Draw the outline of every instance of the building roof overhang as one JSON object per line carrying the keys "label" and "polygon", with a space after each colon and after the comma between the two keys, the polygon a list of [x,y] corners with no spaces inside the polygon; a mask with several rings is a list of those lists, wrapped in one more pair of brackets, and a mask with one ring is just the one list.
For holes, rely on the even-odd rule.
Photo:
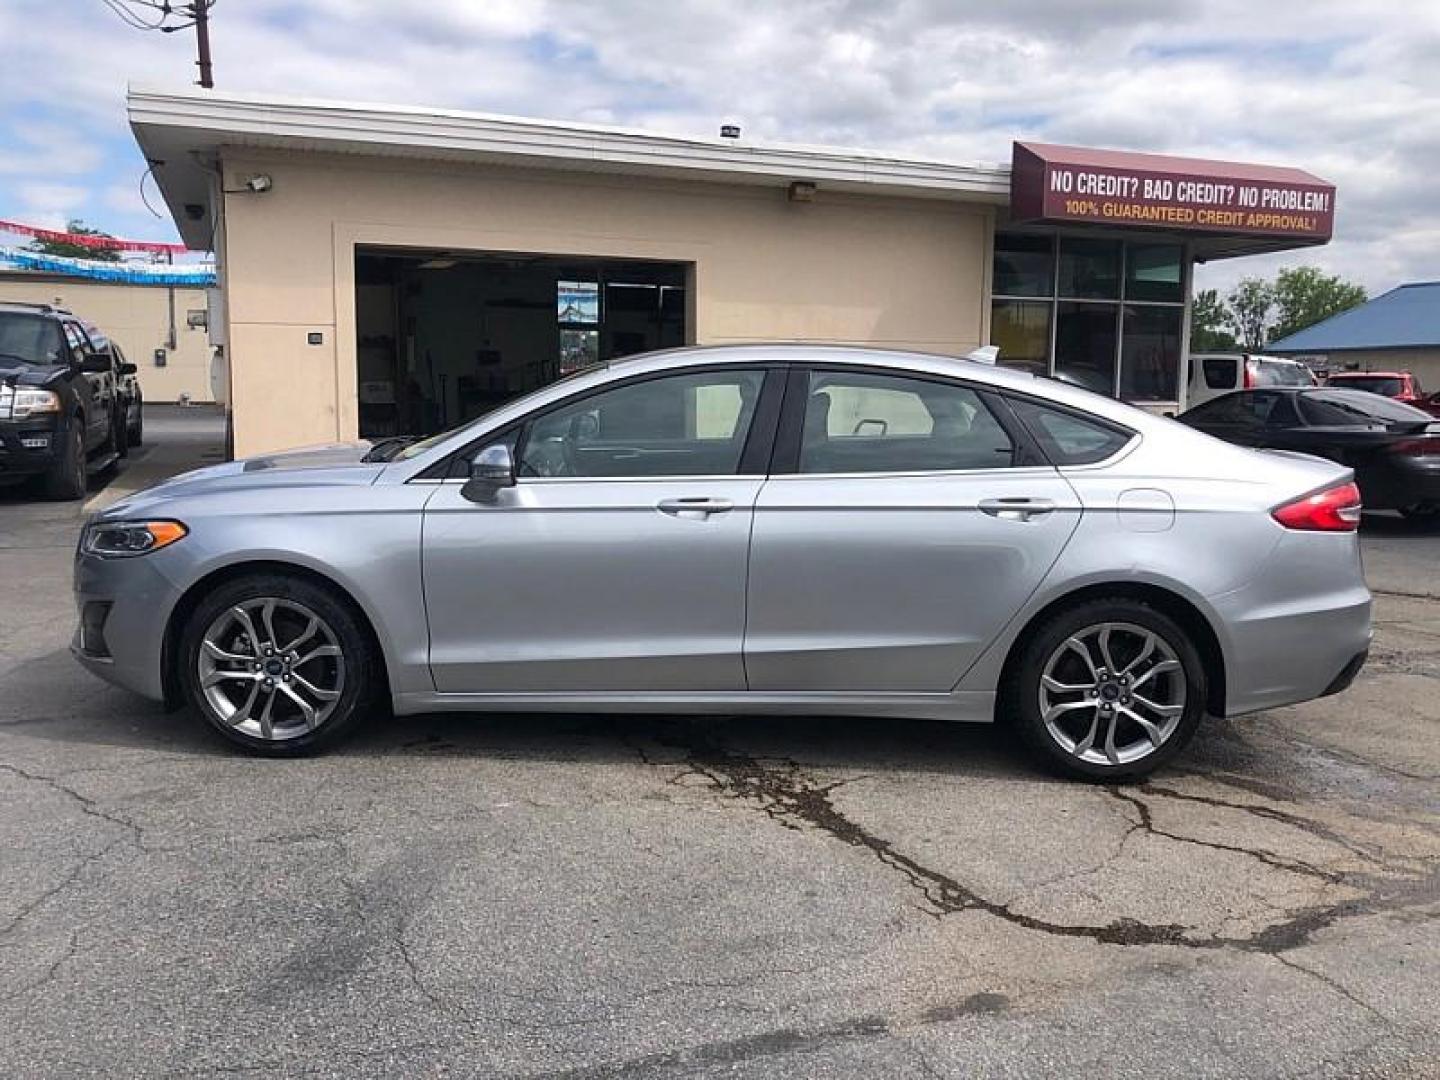
{"label": "building roof overhang", "polygon": [[307,151],[691,179],[734,184],[782,185],[810,180],[824,189],[1003,204],[1009,199],[1009,167],[990,164],[961,164],[845,148],[757,143],[745,140],[672,135],[645,130],[452,110],[254,95],[131,87],[126,97],[131,128],[186,243],[196,249],[210,246],[209,213],[200,220],[187,215],[186,206],[210,206],[215,164],[229,148]]}

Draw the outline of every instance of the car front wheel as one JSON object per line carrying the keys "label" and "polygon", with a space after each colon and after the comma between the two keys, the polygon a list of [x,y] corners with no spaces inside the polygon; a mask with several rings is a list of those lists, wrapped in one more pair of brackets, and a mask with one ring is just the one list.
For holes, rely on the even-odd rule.
{"label": "car front wheel", "polygon": [[1070,777],[1103,783],[1140,780],[1176,756],[1191,738],[1206,708],[1207,684],[1201,656],[1183,628],[1163,612],[1136,600],[1095,600],[1061,612],[1042,625],[1025,646],[1006,689],[1006,699],[1025,742],[1053,770]]}
{"label": "car front wheel", "polygon": [[343,737],[374,707],[379,683],[375,676],[380,659],[357,613],[331,590],[302,578],[285,575],[259,574],[227,582],[201,601],[185,624],[180,651],[181,677],[187,699],[216,731],[228,740],[251,751],[274,756],[295,756],[317,751]]}

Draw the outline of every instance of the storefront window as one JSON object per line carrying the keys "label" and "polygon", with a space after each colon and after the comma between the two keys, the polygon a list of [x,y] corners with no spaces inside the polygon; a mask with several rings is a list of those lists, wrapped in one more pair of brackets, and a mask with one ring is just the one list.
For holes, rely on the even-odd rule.
{"label": "storefront window", "polygon": [[1127,300],[1183,303],[1182,261],[1183,255],[1181,245],[1161,245],[1130,245],[1126,252],[1126,275],[1125,296]]}
{"label": "storefront window", "polygon": [[995,243],[993,294],[997,296],[1012,296],[1049,297],[1053,295],[1054,273],[1054,243],[1052,237],[1004,233],[997,235]]}
{"label": "storefront window", "polygon": [[1119,241],[1061,237],[1058,271],[1059,297],[1066,298],[1120,299],[1121,245]]}
{"label": "storefront window", "polygon": [[1048,373],[1052,303],[1047,300],[996,300],[992,308],[991,343],[1000,349],[999,364],[1025,369],[1043,375]]}
{"label": "storefront window", "polygon": [[1179,307],[1126,305],[1122,340],[1120,396],[1127,401],[1178,401],[1178,380],[1183,309]]}
{"label": "storefront window", "polygon": [[1118,307],[1109,304],[1062,302],[1057,305],[1057,326],[1055,348],[1055,373],[1057,377],[1099,393],[1114,396],[1115,388],[1114,378]]}
{"label": "storefront window", "polygon": [[998,364],[1055,376],[1098,392],[1137,402],[1178,402],[1186,280],[1186,253],[1183,244],[1154,242],[1133,243],[1091,236],[1058,236],[1022,232],[995,236],[990,343],[999,348]]}

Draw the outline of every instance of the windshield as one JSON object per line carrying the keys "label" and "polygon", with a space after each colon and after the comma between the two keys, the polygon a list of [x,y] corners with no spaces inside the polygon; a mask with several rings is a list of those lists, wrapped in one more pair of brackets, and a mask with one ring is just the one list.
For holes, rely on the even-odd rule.
{"label": "windshield", "polygon": [[1314,381],[1308,368],[1298,363],[1268,360],[1251,360],[1250,365],[1251,385],[1257,387],[1301,387],[1313,385]]}
{"label": "windshield", "polygon": [[34,365],[55,365],[63,362],[63,345],[58,322],[41,316],[22,312],[0,311],[0,364],[19,362]]}
{"label": "windshield", "polygon": [[1343,385],[1347,389],[1363,391],[1388,397],[1398,397],[1403,393],[1404,387],[1403,380],[1394,376],[1344,375],[1331,376],[1330,383],[1337,386]]}

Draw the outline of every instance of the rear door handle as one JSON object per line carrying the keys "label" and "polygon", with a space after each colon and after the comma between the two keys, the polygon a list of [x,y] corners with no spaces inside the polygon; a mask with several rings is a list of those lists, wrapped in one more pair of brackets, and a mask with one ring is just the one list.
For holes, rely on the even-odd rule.
{"label": "rear door handle", "polygon": [[706,497],[683,497],[661,500],[657,505],[657,509],[664,513],[674,516],[697,517],[704,517],[714,514],[729,512],[735,507],[730,499]]}
{"label": "rear door handle", "polygon": [[977,505],[982,512],[1002,520],[1028,521],[1054,513],[1057,505],[1051,500],[1040,498],[1016,497],[981,499]]}

